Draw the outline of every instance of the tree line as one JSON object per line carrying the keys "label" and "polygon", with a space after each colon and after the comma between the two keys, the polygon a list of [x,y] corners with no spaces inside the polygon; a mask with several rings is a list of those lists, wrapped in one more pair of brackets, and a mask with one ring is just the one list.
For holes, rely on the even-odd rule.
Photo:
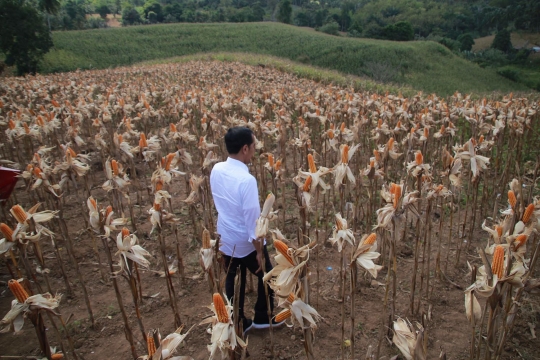
{"label": "tree line", "polygon": [[[240,22],[277,21],[297,26],[310,27],[334,35],[341,33],[348,36],[402,41],[419,40],[435,40],[455,51],[469,51],[474,43],[474,38],[508,30],[523,30],[540,33],[540,1],[520,0],[489,0],[467,1],[443,0],[129,0],[0,0],[0,49],[5,55],[7,65],[16,63],[15,58],[24,59],[26,66],[21,67],[21,72],[31,72],[37,69],[38,60],[52,45],[49,32],[56,30],[69,30],[107,27],[106,17],[111,15],[117,17],[123,26],[146,24],[183,22],[203,23],[210,22]],[[26,49],[21,43],[17,38],[26,40]]]}

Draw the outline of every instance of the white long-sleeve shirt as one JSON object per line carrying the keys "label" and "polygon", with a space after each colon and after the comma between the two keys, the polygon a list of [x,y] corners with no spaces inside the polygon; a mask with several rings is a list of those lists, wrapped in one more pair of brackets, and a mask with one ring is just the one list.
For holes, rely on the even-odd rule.
{"label": "white long-sleeve shirt", "polygon": [[260,206],[256,179],[250,174],[247,166],[242,162],[229,157],[226,161],[218,163],[213,167],[210,177],[211,190],[216,208],[218,212],[217,231],[220,236],[220,250],[226,255],[241,259],[256,250],[252,242],[255,238],[256,221],[260,215]]}

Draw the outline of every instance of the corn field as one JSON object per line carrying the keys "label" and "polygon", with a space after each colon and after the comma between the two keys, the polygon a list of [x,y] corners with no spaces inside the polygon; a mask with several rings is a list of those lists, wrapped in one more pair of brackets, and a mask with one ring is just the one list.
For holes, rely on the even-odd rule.
{"label": "corn field", "polygon": [[[195,61],[184,64],[144,66],[6,79],[0,85],[0,165],[20,170],[18,187],[1,205],[0,278],[2,289],[0,296],[0,358],[57,359],[265,359],[534,359],[539,343],[534,332],[540,312],[538,269],[540,217],[539,101],[507,95],[498,99],[478,99],[457,92],[447,98],[421,93],[408,98],[398,94],[377,94],[313,82],[263,66]],[[224,296],[224,277],[209,177],[213,165],[228,158],[222,137],[231,126],[247,126],[255,132],[257,152],[249,169],[258,181],[261,210],[256,232],[267,239],[274,268],[265,273],[265,285],[276,293],[275,319],[287,322],[287,327],[245,333],[234,320],[239,304]],[[254,304],[253,281],[248,278],[247,310]]]}

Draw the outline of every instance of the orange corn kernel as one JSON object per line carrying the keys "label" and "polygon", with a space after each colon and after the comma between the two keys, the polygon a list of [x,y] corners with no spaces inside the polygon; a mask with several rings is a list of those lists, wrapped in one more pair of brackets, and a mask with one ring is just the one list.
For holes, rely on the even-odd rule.
{"label": "orange corn kernel", "polygon": [[105,218],[109,218],[108,217],[113,211],[113,209],[111,205],[107,206],[107,207],[105,211]]}
{"label": "orange corn kernel", "polygon": [[343,164],[348,164],[349,158],[349,147],[348,145],[344,145],[342,150],[342,154],[341,161]]}
{"label": "orange corn kernel", "polygon": [[492,273],[498,277],[500,280],[503,276],[504,260],[504,250],[503,246],[499,245],[495,247],[495,249],[492,262]]}
{"label": "orange corn kernel", "polygon": [[313,159],[313,155],[309,154],[308,154],[307,158],[309,167],[309,172],[312,173],[312,174],[317,172],[317,167],[315,165],[315,160]]}
{"label": "orange corn kernel", "polygon": [[533,205],[532,203],[528,205],[524,212],[523,217],[522,215],[522,220],[524,223],[528,223],[531,218],[535,208],[534,203]]}
{"label": "orange corn kernel", "polygon": [[392,150],[394,145],[395,140],[394,139],[392,136],[387,143],[387,148],[388,150]]}
{"label": "orange corn kernel", "polygon": [[130,235],[130,233],[129,229],[128,229],[125,227],[123,227],[121,231],[122,235],[122,239]]}
{"label": "orange corn kernel", "polygon": [[27,300],[29,296],[27,292],[20,283],[19,281],[12,279],[8,281],[8,286],[10,290],[16,298],[18,302],[22,304],[23,303]]}
{"label": "orange corn kernel", "polygon": [[400,199],[402,194],[402,190],[401,186],[397,185],[395,188],[394,195],[393,203],[394,209],[397,209],[399,202]]}
{"label": "orange corn kernel", "polygon": [[511,190],[509,190],[508,193],[508,202],[514,210],[517,203],[517,199],[514,192]]}
{"label": "orange corn kernel", "polygon": [[147,148],[148,146],[147,140],[145,134],[141,132],[140,135],[139,143],[139,147],[140,149]]}
{"label": "orange corn kernel", "polygon": [[285,309],[276,315],[275,320],[276,323],[280,323],[289,318],[292,316],[291,312],[289,309]]}
{"label": "orange corn kernel", "polygon": [[177,153],[168,153],[167,156],[165,164],[165,170],[169,171],[171,169],[171,165],[174,158],[176,154]]}
{"label": "orange corn kernel", "polygon": [[294,294],[295,293],[290,293],[288,297],[287,296],[287,301],[292,304],[293,301],[294,303],[295,298],[296,298]]}
{"label": "orange corn kernel", "polygon": [[227,310],[224,301],[222,297],[219,293],[214,293],[213,296],[213,302],[217,317],[218,317],[218,321],[222,323],[227,323],[229,322],[229,318]]}
{"label": "orange corn kernel", "polygon": [[303,191],[305,192],[309,192],[311,188],[312,178],[311,176],[308,176],[303,186]]}
{"label": "orange corn kernel", "polygon": [[118,176],[119,174],[119,168],[118,163],[115,159],[111,160],[111,167],[115,176]]}
{"label": "orange corn kernel", "polygon": [[415,161],[417,165],[422,165],[423,163],[423,156],[421,152],[422,151],[417,151],[415,155]]}
{"label": "orange corn kernel", "polygon": [[270,167],[273,168],[274,168],[274,158],[273,154],[268,154],[268,162]]}
{"label": "orange corn kernel", "polygon": [[11,213],[19,223],[24,223],[27,219],[27,215],[23,208],[20,205],[16,205],[12,207],[10,211]]}
{"label": "orange corn kernel", "polygon": [[5,237],[7,241],[11,242],[13,241],[12,237],[13,233],[13,231],[8,225],[4,223],[0,223],[0,231]]}
{"label": "orange corn kernel", "polygon": [[203,230],[202,239],[202,247],[203,249],[207,249],[211,248],[211,241],[210,234],[209,230],[205,229]]}
{"label": "orange corn kernel", "polygon": [[294,265],[294,263],[288,252],[289,247],[283,242],[279,240],[274,240],[274,246],[279,253],[287,259],[291,265]]}
{"label": "orange corn kernel", "polygon": [[524,234],[520,234],[515,240],[515,250],[519,249],[521,246],[525,244],[528,238],[528,235]]}
{"label": "orange corn kernel", "polygon": [[363,245],[372,245],[376,241],[377,237],[376,233],[372,233],[364,240]]}

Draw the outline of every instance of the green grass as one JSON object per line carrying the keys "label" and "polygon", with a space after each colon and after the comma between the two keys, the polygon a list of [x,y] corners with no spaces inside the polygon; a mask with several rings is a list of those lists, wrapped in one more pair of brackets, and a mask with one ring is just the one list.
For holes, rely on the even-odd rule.
{"label": "green grass", "polygon": [[381,79],[394,84],[445,96],[457,91],[479,95],[495,92],[529,91],[523,84],[515,83],[496,74],[494,70],[484,69],[454,55],[443,46],[433,42],[396,42],[366,39],[357,39],[332,36],[297,27],[274,23],[222,23],[218,24],[176,24],[65,32],[54,32],[53,37],[55,49],[46,55],[42,68],[44,72],[54,72],[96,68],[100,69],[133,64],[141,62],[202,53],[231,52],[267,55],[305,63],[324,69],[336,70],[344,74]]}

